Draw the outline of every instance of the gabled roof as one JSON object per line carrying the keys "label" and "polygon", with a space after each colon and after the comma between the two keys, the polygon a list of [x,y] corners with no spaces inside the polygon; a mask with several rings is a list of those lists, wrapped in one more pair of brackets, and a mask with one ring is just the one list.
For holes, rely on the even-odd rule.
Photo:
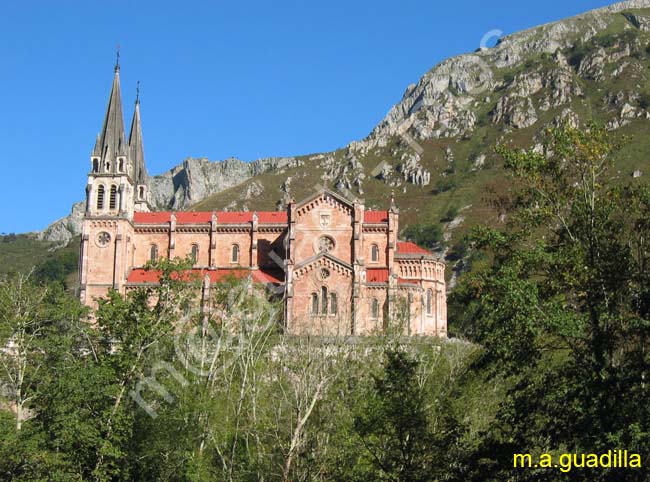
{"label": "gabled roof", "polygon": [[366,283],[387,283],[389,276],[389,270],[386,268],[370,268],[366,270]]}
{"label": "gabled roof", "polygon": [[302,207],[302,206],[311,202],[320,196],[325,194],[330,196],[351,209],[353,208],[353,203],[349,200],[340,194],[330,190],[326,188],[322,188],[321,190],[317,191],[311,195],[297,203],[296,204],[296,208]]}
{"label": "gabled roof", "polygon": [[384,210],[373,211],[371,210],[365,210],[364,213],[364,217],[363,221],[366,223],[384,223],[388,222],[388,211]]}
{"label": "gabled roof", "polygon": [[353,267],[351,265],[340,259],[335,257],[328,253],[322,252],[310,257],[299,263],[295,267],[295,269],[299,269],[309,265],[317,261],[322,258],[328,259],[334,263],[339,265],[345,268],[350,271],[353,271]]}
{"label": "gabled roof", "polygon": [[432,255],[431,252],[419,246],[412,242],[408,242],[398,241],[397,244],[397,254],[415,254]]}

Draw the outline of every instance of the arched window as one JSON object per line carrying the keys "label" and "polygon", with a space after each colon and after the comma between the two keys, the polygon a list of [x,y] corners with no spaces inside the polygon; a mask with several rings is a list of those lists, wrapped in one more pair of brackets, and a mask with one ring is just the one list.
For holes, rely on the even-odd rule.
{"label": "arched window", "polygon": [[109,209],[116,209],[117,205],[117,187],[114,185],[112,185],[110,190]]}
{"label": "arched window", "polygon": [[144,188],[143,186],[139,186],[138,191],[139,195],[138,195],[140,200],[143,200],[144,198]]}
{"label": "arched window", "polygon": [[317,293],[312,293],[311,296],[311,304],[310,302],[311,310],[311,314],[313,315],[317,315],[319,311],[318,297]]}
{"label": "arched window", "polygon": [[158,256],[158,249],[157,245],[153,244],[155,245],[151,245],[150,250],[150,260],[151,262],[155,262],[157,260]]}
{"label": "arched window", "polygon": [[429,315],[433,314],[432,313],[432,301],[433,293],[431,289],[428,289],[426,293],[426,313]]}
{"label": "arched window", "polygon": [[238,263],[239,261],[239,246],[235,244],[233,246],[232,244],[231,255],[231,262],[234,263]]}
{"label": "arched window", "polygon": [[327,287],[323,286],[321,289],[321,314],[325,315],[327,314],[328,306],[328,292]]}
{"label": "arched window", "polygon": [[196,244],[192,244],[191,251],[191,255],[192,263],[195,264],[197,263],[198,259],[199,250],[199,246]]}
{"label": "arched window", "polygon": [[337,314],[338,307],[337,304],[337,297],[336,293],[331,293],[330,296],[330,314],[335,315]]}
{"label": "arched window", "polygon": [[118,171],[119,173],[123,172],[124,163],[124,159],[120,158],[119,160],[118,158]]}
{"label": "arched window", "polygon": [[378,262],[379,260],[379,248],[376,244],[372,244],[371,249],[371,261],[374,262]]}
{"label": "arched window", "polygon": [[92,162],[92,171],[95,173],[97,173],[99,169],[99,163],[98,159],[93,159]]}
{"label": "arched window", "polygon": [[379,315],[379,301],[375,298],[373,298],[371,302],[371,318],[376,319],[378,319]]}
{"label": "arched window", "polygon": [[106,161],[105,164],[105,172],[110,172],[111,168],[111,164],[110,161]]}
{"label": "arched window", "polygon": [[104,203],[105,189],[103,185],[98,186],[97,195],[97,209],[100,210],[104,208]]}

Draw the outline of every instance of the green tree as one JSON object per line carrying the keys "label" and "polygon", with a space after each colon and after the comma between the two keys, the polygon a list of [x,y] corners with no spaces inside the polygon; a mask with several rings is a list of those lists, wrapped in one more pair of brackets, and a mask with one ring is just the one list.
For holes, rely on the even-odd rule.
{"label": "green tree", "polygon": [[48,448],[47,437],[40,424],[41,411],[48,398],[44,392],[51,379],[59,375],[54,368],[53,360],[66,355],[74,340],[72,334],[86,311],[77,301],[64,293],[60,285],[44,286],[35,283],[31,275],[14,274],[0,281],[0,344],[3,348],[0,352],[0,382],[5,389],[2,405],[10,410],[0,413],[0,473],[5,480],[45,480],[46,475],[52,480],[75,480],[64,455]]}
{"label": "green tree", "polygon": [[414,224],[406,228],[403,233],[405,238],[427,248],[432,249],[438,248],[442,240],[442,230],[438,224]]}
{"label": "green tree", "polygon": [[372,468],[369,475],[375,480],[405,481],[431,481],[435,472],[433,463],[444,465],[444,458],[438,450],[440,444],[431,429],[427,409],[426,392],[418,382],[418,361],[399,349],[390,348],[386,351],[382,374],[373,377],[373,385],[366,402],[360,406],[354,420],[354,427],[369,458]]}
{"label": "green tree", "polygon": [[[543,468],[513,475],[510,465],[513,451],[534,451],[598,452],[620,447],[646,454],[650,446],[646,375],[650,362],[644,345],[650,334],[647,239],[650,234],[650,187],[616,184],[612,170],[612,154],[619,148],[604,130],[593,125],[584,130],[565,127],[547,130],[542,152],[498,147],[515,188],[509,224],[505,232],[482,227],[474,231],[474,242],[493,257],[493,265],[467,278],[454,298],[465,306],[463,323],[469,336],[486,346],[484,361],[494,373],[509,376],[512,386],[499,414],[497,425],[486,436],[483,450],[492,454],[494,477],[513,477],[520,481],[548,475]],[[616,474],[606,469],[588,475],[588,480],[611,480]],[[486,480],[486,471],[475,469],[478,456],[469,464],[474,466],[476,480]],[[627,480],[643,480],[644,474],[629,472]],[[578,472],[570,474],[576,480],[586,480],[587,474]]]}

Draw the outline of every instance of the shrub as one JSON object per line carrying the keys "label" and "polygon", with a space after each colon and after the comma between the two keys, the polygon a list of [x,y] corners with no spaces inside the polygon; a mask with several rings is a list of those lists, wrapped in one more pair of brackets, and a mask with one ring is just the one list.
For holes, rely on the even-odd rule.
{"label": "shrub", "polygon": [[454,220],[458,214],[459,210],[458,206],[452,205],[451,205],[447,210],[443,217],[440,221],[446,222],[450,222]]}
{"label": "shrub", "polygon": [[456,187],[456,181],[450,178],[441,178],[436,182],[435,187],[433,191],[434,194],[437,194],[451,190]]}
{"label": "shrub", "polygon": [[421,246],[431,249],[439,247],[443,237],[441,227],[437,224],[417,224],[407,227],[403,233],[405,238],[412,241]]}
{"label": "shrub", "polygon": [[640,94],[638,101],[639,106],[644,109],[648,109],[650,106],[650,93],[645,92]]}

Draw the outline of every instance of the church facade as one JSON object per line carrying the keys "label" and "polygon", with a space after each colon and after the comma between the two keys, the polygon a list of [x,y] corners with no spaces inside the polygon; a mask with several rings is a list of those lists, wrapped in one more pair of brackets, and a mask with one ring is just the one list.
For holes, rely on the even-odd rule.
{"label": "church facade", "polygon": [[350,200],[335,192],[323,188],[302,201],[288,200],[285,211],[229,212],[153,212],[149,204],[148,177],[145,165],[139,99],[136,103],[128,140],[125,133],[120,90],[119,65],[116,68],[103,126],[91,155],[80,251],[80,296],[83,303],[93,307],[111,288],[125,294],[130,290],[157,284],[157,272],[145,268],[147,262],[161,258],[189,257],[194,265],[192,269],[204,282],[204,293],[209,292],[209,286],[229,276],[249,279],[260,289],[266,288],[284,303],[284,329],[291,334],[315,333],[320,334],[359,335],[381,332],[390,326],[398,326],[405,334],[447,336],[445,264],[429,252],[413,243],[399,240],[399,210],[392,199],[385,210],[368,210],[360,199]]}

